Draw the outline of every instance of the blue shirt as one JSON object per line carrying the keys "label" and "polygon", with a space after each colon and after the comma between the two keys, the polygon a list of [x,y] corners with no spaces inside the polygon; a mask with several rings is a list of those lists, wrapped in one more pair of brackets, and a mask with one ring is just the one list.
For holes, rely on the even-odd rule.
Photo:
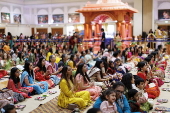
{"label": "blue shirt", "polygon": [[99,96],[98,98],[95,103],[94,102],[93,108],[100,108],[101,103],[103,102]]}
{"label": "blue shirt", "polygon": [[121,108],[118,104],[116,101],[117,108],[117,111],[120,113],[131,113],[129,104],[126,97],[125,96],[124,94],[122,99],[124,106],[122,110]]}

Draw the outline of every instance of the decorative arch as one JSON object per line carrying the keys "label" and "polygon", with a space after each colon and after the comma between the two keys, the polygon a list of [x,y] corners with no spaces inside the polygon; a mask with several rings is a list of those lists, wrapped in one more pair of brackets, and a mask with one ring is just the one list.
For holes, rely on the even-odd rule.
{"label": "decorative arch", "polygon": [[21,12],[19,8],[15,8],[13,12],[18,14],[22,13]]}
{"label": "decorative arch", "polygon": [[43,9],[40,9],[37,14],[44,14],[42,15],[47,14],[48,14],[47,10]]}
{"label": "decorative arch", "polygon": [[77,10],[79,9],[76,7],[71,7],[68,11],[68,13],[75,13],[76,9]]}
{"label": "decorative arch", "polygon": [[170,2],[165,2],[161,3],[158,7],[158,9],[169,9],[170,3]]}
{"label": "decorative arch", "polygon": [[3,6],[1,10],[1,12],[10,12],[9,7]]}
{"label": "decorative arch", "polygon": [[112,19],[113,20],[117,20],[114,14],[114,13],[107,12],[103,13],[104,12],[99,12],[97,13],[93,13],[91,18],[91,22],[92,21],[97,17],[104,14],[105,15],[106,15]]}
{"label": "decorative arch", "polygon": [[64,11],[62,9],[58,8],[57,8],[53,10],[52,14],[64,14]]}

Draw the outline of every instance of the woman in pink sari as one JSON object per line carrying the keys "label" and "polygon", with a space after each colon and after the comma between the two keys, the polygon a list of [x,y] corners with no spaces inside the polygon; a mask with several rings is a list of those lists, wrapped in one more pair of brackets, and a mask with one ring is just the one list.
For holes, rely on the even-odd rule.
{"label": "woman in pink sari", "polygon": [[79,63],[77,70],[75,78],[76,85],[77,91],[81,91],[85,90],[90,92],[91,98],[92,100],[96,100],[100,94],[101,90],[102,89],[98,86],[95,86],[93,82],[91,82],[89,77],[88,77],[87,73],[86,73],[88,69],[86,64],[82,63],[80,65]]}
{"label": "woman in pink sari", "polygon": [[59,67],[58,69],[58,65],[56,62],[55,64],[56,58],[54,55],[52,55],[49,57],[49,61],[50,62],[46,61],[45,66],[47,70],[48,70],[51,75],[55,75],[59,78],[61,78],[61,72],[63,67]]}

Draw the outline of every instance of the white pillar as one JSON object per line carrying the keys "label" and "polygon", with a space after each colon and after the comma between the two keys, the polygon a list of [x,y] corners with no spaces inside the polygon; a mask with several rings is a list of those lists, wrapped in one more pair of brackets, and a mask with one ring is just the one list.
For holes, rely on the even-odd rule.
{"label": "white pillar", "polygon": [[[157,0],[153,0],[153,4],[152,11],[153,12],[152,15],[152,29],[154,32],[157,28],[157,24],[155,27],[156,20],[158,20],[158,1]],[[155,9],[156,9],[156,10],[155,11]]]}
{"label": "white pillar", "polygon": [[63,33],[64,34],[66,35],[67,33],[67,27],[66,23],[68,23],[68,6],[64,6],[64,20]]}
{"label": "white pillar", "polygon": [[10,23],[14,23],[13,18],[13,13],[14,9],[12,5],[10,5],[10,13],[9,11],[10,15]]}
{"label": "white pillar", "polygon": [[138,10],[138,13],[135,13],[134,16],[134,22],[133,27],[134,25],[133,30],[133,36],[137,36],[142,35],[142,25],[143,27],[142,22],[142,0],[134,0],[134,8]]}
{"label": "white pillar", "polygon": [[52,17],[52,8],[50,7],[48,7],[48,24],[53,24]]}

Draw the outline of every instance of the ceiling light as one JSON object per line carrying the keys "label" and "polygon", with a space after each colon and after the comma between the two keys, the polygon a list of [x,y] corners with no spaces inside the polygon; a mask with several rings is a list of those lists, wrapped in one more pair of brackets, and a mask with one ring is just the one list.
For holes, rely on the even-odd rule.
{"label": "ceiling light", "polygon": [[43,25],[40,26],[43,27]]}
{"label": "ceiling light", "polygon": [[165,21],[165,23],[168,23],[168,21]]}
{"label": "ceiling light", "polygon": [[56,26],[59,26],[57,23]]}

